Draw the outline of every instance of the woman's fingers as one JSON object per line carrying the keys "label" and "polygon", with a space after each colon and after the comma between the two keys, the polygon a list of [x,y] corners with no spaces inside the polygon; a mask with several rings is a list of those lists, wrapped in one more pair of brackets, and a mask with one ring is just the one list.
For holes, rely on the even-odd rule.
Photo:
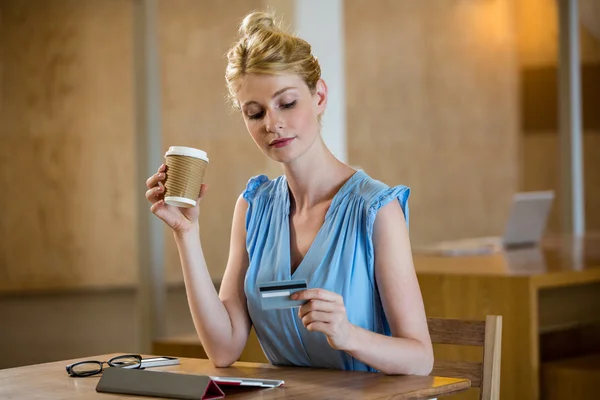
{"label": "woman's fingers", "polygon": [[201,184],[200,192],[198,198],[198,200],[202,199],[205,196],[208,189],[207,185],[205,184]]}
{"label": "woman's fingers", "polygon": [[156,186],[159,182],[163,182],[165,180],[166,176],[164,172],[157,172],[157,173],[153,175],[147,179],[146,184],[149,189],[151,189]]}
{"label": "woman's fingers", "polygon": [[161,164],[158,169],[156,173],[148,178],[146,182],[148,189],[145,194],[146,198],[153,204],[154,204],[164,196],[165,187],[163,182],[166,178],[166,164]]}
{"label": "woman's fingers", "polygon": [[161,200],[164,195],[165,189],[164,185],[159,181],[157,185],[154,187],[148,190],[145,195],[149,202],[154,203],[153,204],[159,200]]}
{"label": "woman's fingers", "polygon": [[327,312],[313,311],[301,317],[301,318],[304,325],[306,326],[314,322],[322,322],[329,323],[334,321],[335,315],[331,313]]}
{"label": "woman's fingers", "polygon": [[299,308],[299,313],[298,313],[301,318],[305,315],[313,311],[327,312],[330,313],[335,312],[339,307],[336,303],[332,302],[325,301],[313,299],[307,302]]}
{"label": "woman's fingers", "polygon": [[166,223],[168,226],[173,227],[176,222],[176,218],[173,213],[169,212],[168,206],[163,199],[154,202],[150,209],[151,212]]}

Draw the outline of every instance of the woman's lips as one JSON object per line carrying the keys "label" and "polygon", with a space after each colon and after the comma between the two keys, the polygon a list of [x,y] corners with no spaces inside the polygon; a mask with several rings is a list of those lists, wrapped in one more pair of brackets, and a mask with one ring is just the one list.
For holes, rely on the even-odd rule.
{"label": "woman's lips", "polygon": [[269,144],[269,146],[277,148],[280,148],[286,146],[294,140],[294,137],[290,138],[286,138],[274,140]]}

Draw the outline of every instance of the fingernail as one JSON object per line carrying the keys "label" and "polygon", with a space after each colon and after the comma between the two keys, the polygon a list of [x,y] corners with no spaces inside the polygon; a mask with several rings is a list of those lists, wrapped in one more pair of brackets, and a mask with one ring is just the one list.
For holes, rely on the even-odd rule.
{"label": "fingernail", "polygon": [[294,300],[296,300],[298,297],[299,296],[295,293],[291,295],[291,299]]}
{"label": "fingernail", "polygon": [[164,178],[165,174],[161,172],[161,173],[158,174],[158,176],[160,179]]}

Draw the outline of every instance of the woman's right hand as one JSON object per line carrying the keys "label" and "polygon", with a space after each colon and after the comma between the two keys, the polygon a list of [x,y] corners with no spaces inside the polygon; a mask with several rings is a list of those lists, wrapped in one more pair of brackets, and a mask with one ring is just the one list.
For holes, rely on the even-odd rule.
{"label": "woman's right hand", "polygon": [[157,173],[148,178],[146,182],[148,189],[145,195],[148,200],[152,205],[150,211],[162,220],[176,233],[182,233],[191,230],[198,223],[199,209],[199,203],[206,191],[206,185],[202,183],[196,206],[192,208],[180,208],[175,206],[167,205],[164,201],[164,195],[166,190],[164,184],[167,170],[166,165],[162,164],[158,169]]}

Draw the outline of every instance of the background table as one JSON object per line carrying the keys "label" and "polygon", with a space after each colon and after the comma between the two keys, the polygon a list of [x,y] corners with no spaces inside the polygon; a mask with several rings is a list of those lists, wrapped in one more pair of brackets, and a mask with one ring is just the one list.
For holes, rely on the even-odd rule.
{"label": "background table", "polygon": [[[545,239],[540,247],[518,249],[489,255],[452,257],[415,254],[414,261],[428,317],[471,319],[483,319],[487,314],[503,315],[502,361],[500,398],[506,400],[519,399],[540,400],[540,369],[544,362],[600,351],[600,234],[591,234],[583,238],[560,236]],[[468,348],[447,347],[436,349],[436,357],[466,360],[480,360],[481,355]],[[458,395],[457,399],[476,399],[476,390]]]}

